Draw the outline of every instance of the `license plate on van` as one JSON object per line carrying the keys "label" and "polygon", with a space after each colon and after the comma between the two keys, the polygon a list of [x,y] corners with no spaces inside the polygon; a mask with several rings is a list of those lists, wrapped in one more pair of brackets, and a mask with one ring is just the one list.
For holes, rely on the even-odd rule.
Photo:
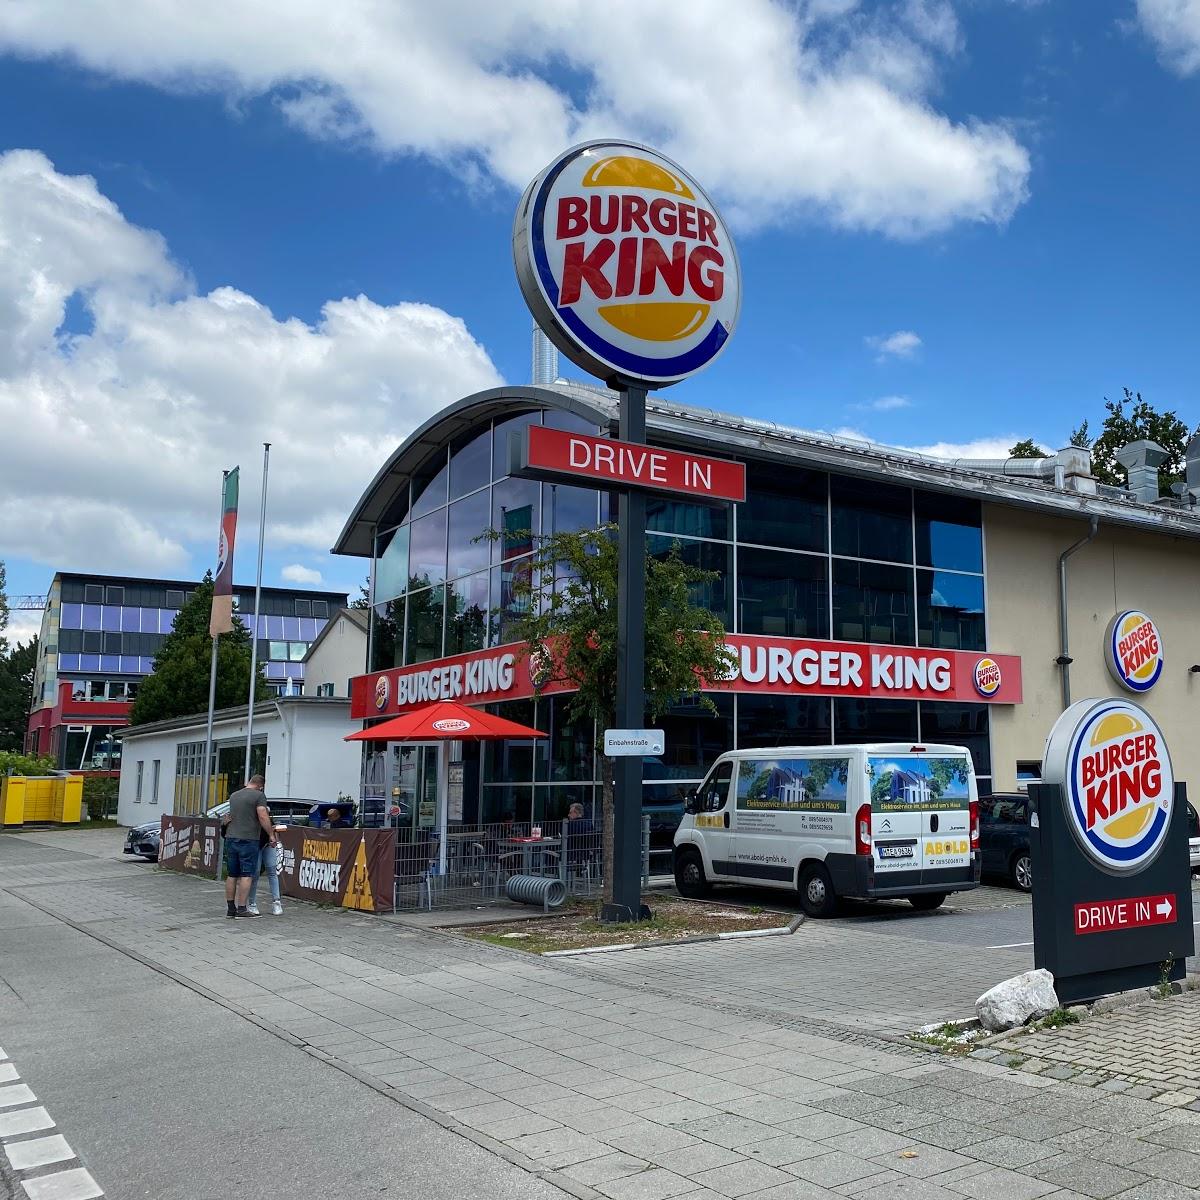
{"label": "license plate on van", "polygon": [[881,859],[888,858],[892,859],[905,858],[913,858],[915,847],[910,844],[890,844],[878,846],[879,855]]}

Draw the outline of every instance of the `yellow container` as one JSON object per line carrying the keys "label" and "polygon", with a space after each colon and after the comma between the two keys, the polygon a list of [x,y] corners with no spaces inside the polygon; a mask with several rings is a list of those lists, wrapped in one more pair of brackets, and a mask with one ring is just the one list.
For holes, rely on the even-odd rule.
{"label": "yellow container", "polygon": [[13,776],[0,780],[0,826],[19,826],[25,823],[44,823],[77,824],[81,822],[83,781],[82,776],[57,777],[21,777]]}
{"label": "yellow container", "polygon": [[55,785],[58,781],[52,778],[40,777],[26,777],[26,787],[24,819],[25,823],[49,823],[55,820]]}
{"label": "yellow container", "polygon": [[19,826],[24,822],[26,780],[22,777],[5,777],[0,783],[0,824],[7,826]]}
{"label": "yellow container", "polygon": [[69,776],[56,782],[62,783],[61,794],[61,801],[56,800],[57,820],[64,824],[77,824],[81,822],[83,803],[83,776]]}

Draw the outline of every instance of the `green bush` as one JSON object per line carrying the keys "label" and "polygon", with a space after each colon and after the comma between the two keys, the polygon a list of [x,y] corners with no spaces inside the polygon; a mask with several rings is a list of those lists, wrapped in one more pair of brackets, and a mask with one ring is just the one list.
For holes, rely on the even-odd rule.
{"label": "green bush", "polygon": [[118,801],[119,779],[106,776],[88,776],[84,778],[83,791],[83,802],[86,807],[88,820],[96,821],[115,814]]}
{"label": "green bush", "polygon": [[53,758],[25,754],[15,751],[0,750],[0,775],[41,776],[50,774],[58,770]]}

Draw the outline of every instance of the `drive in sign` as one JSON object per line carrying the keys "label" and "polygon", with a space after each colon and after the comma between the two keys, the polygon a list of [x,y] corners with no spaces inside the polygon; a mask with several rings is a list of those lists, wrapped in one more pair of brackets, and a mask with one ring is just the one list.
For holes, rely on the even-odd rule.
{"label": "drive in sign", "polygon": [[512,465],[513,474],[529,474],[539,478],[551,477],[566,478],[576,483],[581,477],[617,486],[682,493],[699,499],[744,501],[746,496],[746,470],[744,464],[705,456],[569,432],[541,426],[530,426],[523,440],[519,434],[513,435],[516,458]]}
{"label": "drive in sign", "polygon": [[1172,923],[1177,919],[1178,905],[1174,894],[1150,896],[1076,904],[1074,908],[1076,934],[1086,934]]}

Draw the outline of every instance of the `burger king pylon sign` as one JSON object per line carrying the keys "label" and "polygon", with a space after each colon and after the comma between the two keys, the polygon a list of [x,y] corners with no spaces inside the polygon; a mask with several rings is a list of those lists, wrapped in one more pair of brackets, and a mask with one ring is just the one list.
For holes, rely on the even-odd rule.
{"label": "burger king pylon sign", "polygon": [[668,158],[642,145],[619,141],[593,141],[566,150],[532,181],[518,205],[513,234],[514,262],[523,297],[540,326],[559,349],[584,370],[608,382],[626,380],[651,388],[675,383],[703,369],[723,351],[737,323],[741,297],[740,267],[731,235],[716,208],[696,180]]}
{"label": "burger king pylon sign", "polygon": [[1154,718],[1131,699],[1106,698],[1081,700],[1062,713],[1047,739],[1043,762],[1043,785],[1030,785],[1036,816],[1030,830],[1033,872],[1035,963],[1055,974],[1057,994],[1064,1003],[1093,999],[1102,994],[1153,984],[1165,969],[1171,979],[1182,977],[1185,961],[1194,951],[1184,786],[1175,780],[1166,738]]}

